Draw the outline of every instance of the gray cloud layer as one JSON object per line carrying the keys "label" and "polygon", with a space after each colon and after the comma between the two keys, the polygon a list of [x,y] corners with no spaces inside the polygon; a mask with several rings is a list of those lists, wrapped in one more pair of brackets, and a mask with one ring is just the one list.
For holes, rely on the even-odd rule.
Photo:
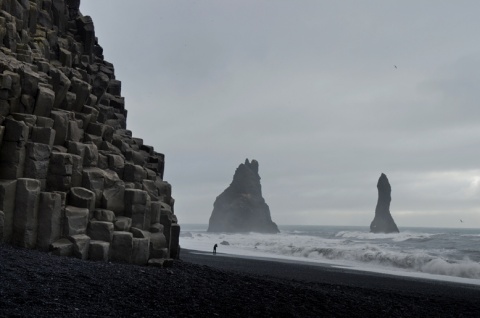
{"label": "gray cloud layer", "polygon": [[480,93],[480,44],[477,40],[479,1],[275,1],[241,0],[166,1],[150,0],[134,1],[82,0],[82,14],[92,16],[106,59],[114,63],[117,76],[122,82],[128,110],[128,129],[166,155],[166,179],[172,183],[177,201],[176,211],[182,223],[207,223],[216,197],[229,185],[236,167],[248,157],[259,160],[264,196],[271,209],[273,220],[280,224],[321,224],[368,225],[372,220],[377,197],[376,184],[381,172],[386,173],[392,186],[392,214],[399,226],[480,226]]}

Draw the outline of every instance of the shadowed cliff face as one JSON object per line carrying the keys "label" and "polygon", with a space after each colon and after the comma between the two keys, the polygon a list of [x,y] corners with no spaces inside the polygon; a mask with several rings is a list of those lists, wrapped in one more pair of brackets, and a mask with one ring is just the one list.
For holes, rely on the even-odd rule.
{"label": "shadowed cliff face", "polygon": [[80,0],[0,0],[0,241],[26,248],[35,248],[55,254],[99,261],[118,261],[142,265],[151,264],[155,266],[171,263],[169,259],[179,257],[179,227],[174,210],[174,200],[171,195],[171,185],[163,179],[164,167],[164,155],[156,151],[127,129],[127,112],[124,99],[121,95],[121,83],[115,76],[114,66],[103,58],[103,50],[96,37],[92,19],[79,11]]}
{"label": "shadowed cliff face", "polygon": [[379,179],[377,184],[378,194],[378,200],[375,212],[375,216],[370,226],[371,232],[376,233],[386,233],[399,232],[399,231],[391,215],[389,210],[391,199],[391,187],[389,183],[388,179],[386,175],[382,173]]}
{"label": "shadowed cliff face", "polygon": [[235,172],[232,183],[223,193],[216,198],[213,211],[210,218],[208,232],[250,232],[273,233],[279,233],[276,223],[272,222],[269,208],[262,196],[260,177],[258,173],[258,163],[255,159],[250,162],[247,158],[245,163],[239,165]]}

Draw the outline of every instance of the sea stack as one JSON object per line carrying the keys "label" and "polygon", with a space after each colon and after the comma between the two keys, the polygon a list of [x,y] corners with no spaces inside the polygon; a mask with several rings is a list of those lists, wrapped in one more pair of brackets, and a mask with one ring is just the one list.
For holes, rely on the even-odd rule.
{"label": "sea stack", "polygon": [[236,170],[232,182],[228,188],[215,199],[213,211],[209,221],[208,232],[228,232],[232,233],[245,232],[274,233],[279,233],[277,225],[272,221],[269,207],[262,196],[260,177],[258,172],[259,164],[255,159],[250,162],[247,158],[244,164],[240,164]]}
{"label": "sea stack", "polygon": [[375,211],[375,216],[370,226],[370,231],[374,233],[398,233],[399,231],[397,226],[394,221],[392,217],[389,209],[391,200],[391,187],[389,183],[388,179],[386,175],[382,173],[379,179],[377,184],[378,194],[378,200],[377,205]]}

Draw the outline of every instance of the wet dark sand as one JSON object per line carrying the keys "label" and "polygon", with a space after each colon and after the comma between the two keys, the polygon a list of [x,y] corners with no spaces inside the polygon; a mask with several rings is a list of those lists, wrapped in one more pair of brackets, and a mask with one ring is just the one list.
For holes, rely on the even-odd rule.
{"label": "wet dark sand", "polygon": [[212,267],[275,278],[296,280],[313,283],[334,284],[345,286],[363,288],[367,287],[373,289],[398,292],[408,291],[409,293],[416,292],[426,295],[445,297],[455,297],[461,299],[468,296],[472,293],[480,297],[480,285],[463,284],[437,280],[393,275],[335,267],[327,264],[313,263],[300,263],[288,260],[263,258],[245,257],[218,253],[214,256],[210,253],[191,250],[182,250],[182,260],[202,265],[207,265]]}
{"label": "wet dark sand", "polygon": [[0,317],[328,317],[480,317],[480,289],[476,286],[412,279],[345,270],[327,267],[193,253],[186,250],[182,250],[182,260],[176,261],[173,268],[163,269],[122,264],[99,263],[52,256],[37,251],[18,249],[0,244]]}

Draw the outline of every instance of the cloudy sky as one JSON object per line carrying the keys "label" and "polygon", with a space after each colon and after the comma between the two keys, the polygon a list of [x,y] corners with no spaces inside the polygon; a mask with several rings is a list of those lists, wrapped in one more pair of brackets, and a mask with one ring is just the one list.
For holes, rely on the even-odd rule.
{"label": "cloudy sky", "polygon": [[247,158],[259,160],[263,194],[276,224],[369,225],[373,218],[377,197],[376,182],[383,171],[388,177],[392,187],[391,213],[399,228],[410,226],[480,227],[480,36],[480,1],[450,1],[266,0],[129,1],[107,0],[82,0],[81,12],[93,18],[97,35],[106,59],[114,64],[129,111],[127,125],[134,135],[166,155],[165,179],[171,183],[176,201],[175,210],[181,223],[208,223],[215,198],[230,184],[235,168]]}

